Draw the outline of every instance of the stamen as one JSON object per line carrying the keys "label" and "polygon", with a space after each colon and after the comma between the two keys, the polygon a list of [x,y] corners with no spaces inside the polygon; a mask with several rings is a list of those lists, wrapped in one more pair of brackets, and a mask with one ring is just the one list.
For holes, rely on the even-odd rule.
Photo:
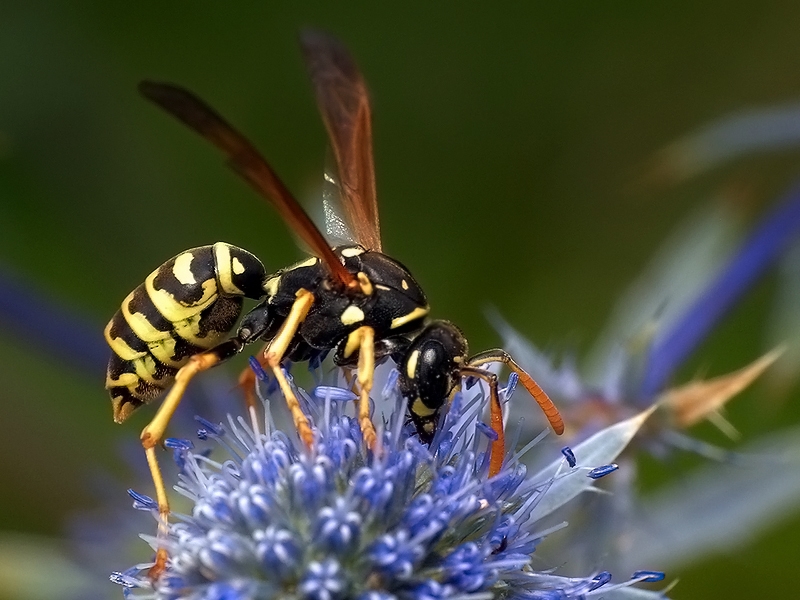
{"label": "stamen", "polygon": [[187,439],[175,438],[166,438],[164,441],[164,446],[167,448],[177,450],[190,450],[194,448],[193,442]]}
{"label": "stamen", "polygon": [[476,424],[476,428],[484,435],[492,441],[496,441],[499,437],[498,433],[489,425],[479,420]]}
{"label": "stamen", "polygon": [[518,383],[519,377],[517,373],[513,372],[509,376],[506,387],[499,392],[503,395],[504,402],[510,399],[514,392]]}
{"label": "stamen", "polygon": [[568,446],[564,446],[561,450],[562,455],[564,456],[568,464],[571,468],[576,466],[577,462],[573,450]]}
{"label": "stamen", "polygon": [[612,577],[611,573],[607,571],[603,571],[592,578],[592,583],[590,584],[589,591],[594,590],[606,584],[611,581]]}
{"label": "stamen", "polygon": [[593,479],[599,479],[617,470],[618,470],[619,466],[614,463],[606,465],[597,467],[590,470],[587,474],[587,476]]}
{"label": "stamen", "polygon": [[[224,435],[225,431],[220,424],[215,424],[207,420],[202,417],[196,415],[195,420],[200,423],[205,434],[207,436],[214,438],[218,438]],[[200,434],[198,430],[198,437]]]}
{"label": "stamen", "polygon": [[255,374],[258,379],[262,381],[268,381],[268,375],[258,360],[253,356],[249,356],[249,363],[252,370]]}
{"label": "stamen", "polygon": [[136,492],[132,489],[128,489],[127,492],[134,501],[133,506],[135,509],[149,511],[158,510],[158,503],[150,497]]}
{"label": "stamen", "polygon": [[331,401],[344,402],[356,400],[359,397],[350,390],[335,386],[321,385],[314,388],[313,394],[317,399],[322,400],[330,399]]}
{"label": "stamen", "polygon": [[665,573],[660,571],[644,570],[640,570],[633,573],[631,579],[636,579],[641,581],[650,583],[653,582],[658,582],[664,580],[665,576]]}

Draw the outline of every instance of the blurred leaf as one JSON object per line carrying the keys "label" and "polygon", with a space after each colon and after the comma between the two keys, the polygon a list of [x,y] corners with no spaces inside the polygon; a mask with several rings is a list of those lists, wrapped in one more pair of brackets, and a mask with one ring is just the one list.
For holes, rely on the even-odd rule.
{"label": "blurred leaf", "polygon": [[733,114],[714,121],[672,143],[661,151],[653,160],[645,179],[658,183],[676,183],[743,156],[756,153],[774,152],[800,146],[800,104],[790,104],[783,106],[769,106]]}
{"label": "blurred leaf", "polygon": [[88,587],[88,578],[76,564],[69,560],[67,552],[60,543],[51,539],[5,532],[0,534],[0,594],[16,600],[40,600],[63,599],[79,593]]}
{"label": "blurred leaf", "polygon": [[784,396],[795,381],[800,370],[800,243],[796,242],[781,262],[779,273],[779,285],[776,294],[774,309],[770,312],[767,337],[770,345],[784,344],[787,350],[779,359],[771,371],[768,383],[777,395]]}
{"label": "blurred leaf", "polygon": [[662,569],[691,564],[695,560],[712,552],[729,552],[757,536],[759,532],[784,518],[800,504],[800,429],[793,429],[744,448],[743,455],[751,457],[744,465],[741,460],[731,465],[710,464],[662,491],[642,500],[641,507],[631,517],[629,532],[622,538],[631,550],[627,555],[630,569],[642,564],[657,564]]}
{"label": "blurred leaf", "polygon": [[624,344],[648,344],[656,332],[670,329],[691,303],[698,297],[720,268],[733,246],[736,228],[735,214],[723,203],[698,212],[687,219],[661,245],[644,270],[617,301],[607,324],[590,351],[586,361],[587,381],[600,382],[607,376],[609,356]]}

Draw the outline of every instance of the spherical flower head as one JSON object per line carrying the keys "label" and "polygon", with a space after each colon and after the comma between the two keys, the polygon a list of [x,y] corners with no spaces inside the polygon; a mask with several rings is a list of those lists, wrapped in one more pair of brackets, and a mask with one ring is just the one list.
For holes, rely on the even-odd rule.
{"label": "spherical flower head", "polygon": [[[170,556],[166,571],[155,582],[148,578],[148,563],[111,576],[124,587],[126,597],[145,599],[210,599],[293,598],[309,600],[460,599],[586,597],[613,588],[604,574],[574,579],[533,571],[530,557],[547,531],[538,531],[531,512],[553,483],[553,477],[538,482],[526,477],[526,469],[513,457],[496,477],[488,478],[488,439],[479,420],[484,400],[479,392],[455,399],[429,448],[420,443],[405,418],[405,405],[397,391],[394,377],[389,377],[382,399],[393,408],[383,422],[378,451],[366,450],[356,419],[347,415],[351,394],[346,388],[318,387],[316,402],[301,390],[297,391],[317,424],[315,445],[309,449],[276,427],[268,409],[266,421],[256,428],[243,418],[229,418],[226,426],[202,422],[201,438],[211,438],[228,453],[225,462],[213,461],[206,450],[196,451],[188,441],[170,440],[182,473],[175,488],[192,502],[191,514],[172,514],[168,538],[162,541]],[[135,494],[136,507],[158,513],[151,499]],[[279,396],[267,399],[264,405],[283,401]]]}

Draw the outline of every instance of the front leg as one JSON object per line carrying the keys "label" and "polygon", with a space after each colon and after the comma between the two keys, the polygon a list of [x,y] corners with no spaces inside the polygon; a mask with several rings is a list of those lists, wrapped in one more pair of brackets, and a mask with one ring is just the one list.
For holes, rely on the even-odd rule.
{"label": "front leg", "polygon": [[314,437],[308,419],[301,409],[300,404],[281,368],[281,362],[290,346],[292,341],[314,302],[314,295],[307,290],[301,288],[297,293],[296,298],[289,313],[277,334],[266,348],[263,354],[263,363],[270,367],[278,382],[292,416],[294,424],[302,441],[309,447],[313,446]]}
{"label": "front leg", "polygon": [[[379,339],[374,341],[373,348],[374,359],[376,365],[382,364],[387,358],[391,357],[397,365],[400,365],[412,341],[403,335]],[[341,367],[357,367],[360,354],[358,350],[360,347],[360,343],[349,347],[348,342],[349,338],[339,345],[333,359],[335,365]],[[346,354],[349,349],[352,353]]]}

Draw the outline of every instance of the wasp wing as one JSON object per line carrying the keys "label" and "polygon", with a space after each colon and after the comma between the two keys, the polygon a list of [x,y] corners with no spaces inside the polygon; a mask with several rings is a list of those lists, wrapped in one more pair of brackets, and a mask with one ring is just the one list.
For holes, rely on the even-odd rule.
{"label": "wasp wing", "polygon": [[201,99],[187,90],[171,84],[144,81],[139,84],[139,91],[148,99],[155,103],[220,149],[227,157],[228,165],[239,174],[260,194],[269,200],[292,230],[297,233],[313,252],[326,263],[334,276],[346,285],[352,284],[354,276],[346,270],[314,223],[265,160],[250,142]]}
{"label": "wasp wing", "polygon": [[332,246],[358,244],[356,238],[344,215],[341,200],[341,188],[332,170],[326,170],[323,175],[324,179],[322,191],[322,204],[325,226],[325,233],[328,241]]}
{"label": "wasp wing", "polygon": [[334,36],[315,30],[305,30],[301,36],[301,46],[314,89],[317,102],[330,138],[338,171],[338,178],[344,215],[358,243],[370,250],[381,250],[381,244],[372,147],[371,112],[366,85],[354,61],[344,46]]}

